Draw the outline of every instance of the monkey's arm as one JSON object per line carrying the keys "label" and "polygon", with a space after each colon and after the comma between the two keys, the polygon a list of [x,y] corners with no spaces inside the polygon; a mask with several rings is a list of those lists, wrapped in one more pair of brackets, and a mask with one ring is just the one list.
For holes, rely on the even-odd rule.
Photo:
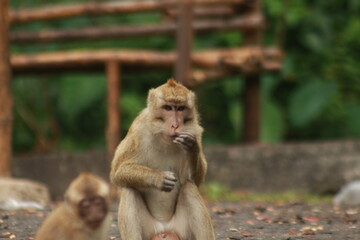
{"label": "monkey's arm", "polygon": [[198,186],[205,180],[205,176],[207,169],[207,164],[204,153],[203,153],[201,145],[199,145],[199,150],[197,154],[193,157],[193,162],[192,160],[193,166],[192,171],[192,175],[194,179],[195,184]]}
{"label": "monkey's arm", "polygon": [[200,147],[200,148],[197,161],[197,169],[194,173],[194,177],[196,185],[199,186],[203,181],[204,183],[206,173],[207,171],[207,162],[205,156],[203,152],[202,147]]}
{"label": "monkey's arm", "polygon": [[186,151],[189,156],[189,158],[191,166],[191,174],[194,181],[197,186],[198,186],[204,181],[206,170],[207,172],[207,163],[202,149],[201,140],[201,136],[196,137],[188,133],[182,133],[173,141],[178,144]]}
{"label": "monkey's arm", "polygon": [[147,188],[152,187],[164,191],[171,191],[174,187],[177,180],[173,172],[164,172],[144,166],[138,158],[139,153],[141,150],[139,136],[143,136],[137,132],[144,132],[142,128],[144,124],[139,124],[144,121],[144,114],[140,114],[134,121],[127,135],[116,149],[112,163],[110,174],[110,179],[113,184],[120,187]]}
{"label": "monkey's arm", "polygon": [[156,188],[162,191],[171,191],[174,187],[177,181],[177,179],[174,173],[165,171],[165,172],[153,169],[134,163],[131,161],[126,161],[121,163],[116,170],[112,170],[110,176],[112,183],[117,186],[126,187],[131,187],[139,189],[144,188]]}

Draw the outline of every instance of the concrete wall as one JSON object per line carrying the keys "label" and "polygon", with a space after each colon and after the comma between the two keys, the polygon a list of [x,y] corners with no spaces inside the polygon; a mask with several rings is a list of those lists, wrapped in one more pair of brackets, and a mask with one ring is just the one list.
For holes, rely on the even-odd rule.
{"label": "concrete wall", "polygon": [[[317,193],[335,193],[344,183],[360,178],[360,141],[342,141],[338,142],[316,143],[291,143],[275,145],[258,145],[222,146],[206,147],[205,152],[208,162],[208,168],[207,181],[216,181],[235,189],[245,189],[259,191],[273,191],[296,190]],[[48,184],[52,199],[61,198],[69,183],[82,171],[88,171],[99,175],[108,180],[108,172],[106,154],[98,152],[87,152],[89,153],[53,154],[15,157],[13,161],[13,173],[15,177],[27,178]]]}
{"label": "concrete wall", "polygon": [[52,199],[61,199],[70,182],[82,171],[87,171],[98,175],[108,181],[108,172],[106,154],[99,152],[88,152],[86,153],[73,153],[69,154],[67,153],[24,156],[15,157],[13,160],[13,173],[14,177],[25,178],[35,180],[43,183],[47,185]]}
{"label": "concrete wall", "polygon": [[217,181],[236,189],[246,189],[258,191],[275,191],[294,190],[317,193],[335,193],[345,183],[356,179],[360,179],[360,142],[348,141],[343,141],[339,142],[315,143],[292,143],[277,145],[242,146],[222,147],[221,146],[206,148],[206,153],[209,166],[207,181]]}

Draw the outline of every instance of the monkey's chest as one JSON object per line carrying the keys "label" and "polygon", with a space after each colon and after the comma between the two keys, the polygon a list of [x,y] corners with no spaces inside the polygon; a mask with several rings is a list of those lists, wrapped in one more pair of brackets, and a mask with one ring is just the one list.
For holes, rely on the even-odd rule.
{"label": "monkey's chest", "polygon": [[154,151],[149,154],[147,154],[145,158],[146,160],[144,164],[146,166],[153,169],[163,171],[169,171],[175,173],[176,176],[181,185],[187,180],[191,178],[190,174],[190,170],[189,161],[183,151],[176,145],[172,150],[165,151],[157,150],[159,151]]}
{"label": "monkey's chest", "polygon": [[174,152],[170,154],[164,153],[163,154],[159,153],[157,155],[157,161],[150,161],[154,164],[148,167],[162,171],[170,171],[174,173],[177,179],[176,186],[169,192],[160,191],[159,189],[152,188],[146,189],[142,192],[144,200],[151,215],[158,220],[163,222],[167,222],[171,219],[175,212],[177,201],[181,187],[190,177],[190,172],[188,162],[182,153],[183,152]]}

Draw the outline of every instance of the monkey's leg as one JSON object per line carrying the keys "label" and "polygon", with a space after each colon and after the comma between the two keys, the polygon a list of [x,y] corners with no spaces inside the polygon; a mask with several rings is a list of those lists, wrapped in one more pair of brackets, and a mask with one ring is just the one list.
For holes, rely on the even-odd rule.
{"label": "monkey's leg", "polygon": [[155,233],[154,221],[152,217],[149,213],[139,192],[133,189],[129,188],[122,188],[121,191],[119,207],[118,214],[118,222],[120,234],[122,240],[137,240],[150,239],[150,236]]}
{"label": "monkey's leg", "polygon": [[[187,225],[190,229],[192,237],[196,240],[215,240],[215,237],[212,224],[210,215],[206,206],[195,184],[191,182],[186,182],[182,188],[178,200],[178,204],[176,210],[176,217],[177,221],[181,222],[185,218],[188,223]],[[188,239],[187,235],[184,239]]]}

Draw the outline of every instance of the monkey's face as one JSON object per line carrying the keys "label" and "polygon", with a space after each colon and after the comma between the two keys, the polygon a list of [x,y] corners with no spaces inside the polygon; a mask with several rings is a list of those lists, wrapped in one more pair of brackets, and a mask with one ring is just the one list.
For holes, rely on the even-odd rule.
{"label": "monkey's face", "polygon": [[92,197],[88,197],[81,200],[78,204],[78,213],[81,218],[89,228],[94,229],[99,228],[108,213],[108,209],[107,204],[104,198],[100,196],[96,196]]}
{"label": "monkey's face", "polygon": [[157,118],[157,120],[162,122],[163,124],[163,134],[165,138],[172,142],[180,133],[185,131],[186,129],[187,124],[192,121],[192,117],[191,110],[189,107],[184,104],[165,103],[165,104],[161,106],[161,110],[160,111],[161,115]]}
{"label": "monkey's face", "polygon": [[193,130],[197,123],[195,101],[195,94],[182,85],[177,83],[173,80],[169,80],[168,82],[155,89],[151,89],[149,92],[148,101],[148,110],[150,115],[151,133],[157,135],[161,135],[168,143],[172,143],[176,137],[178,137],[181,132],[193,133]]}

